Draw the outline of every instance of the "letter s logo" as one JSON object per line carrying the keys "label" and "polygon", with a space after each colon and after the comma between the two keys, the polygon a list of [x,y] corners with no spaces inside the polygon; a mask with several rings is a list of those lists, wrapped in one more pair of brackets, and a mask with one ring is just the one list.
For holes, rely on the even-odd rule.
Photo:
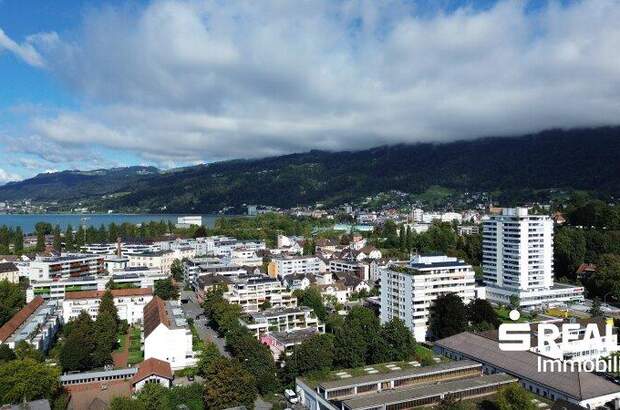
{"label": "letter s logo", "polygon": [[503,351],[525,351],[529,350],[531,346],[530,341],[530,327],[528,323],[516,323],[512,324],[501,324],[499,327],[499,332],[498,336],[499,340],[499,348]]}

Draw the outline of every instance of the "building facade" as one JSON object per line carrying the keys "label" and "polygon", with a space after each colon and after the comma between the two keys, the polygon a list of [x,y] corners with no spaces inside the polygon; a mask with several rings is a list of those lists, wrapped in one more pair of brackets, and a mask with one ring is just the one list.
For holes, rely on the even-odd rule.
{"label": "building facade", "polygon": [[[153,290],[149,288],[128,288],[126,289],[115,289],[111,291],[116,309],[120,320],[125,320],[130,324],[143,323],[143,310],[145,305],[153,299]],[[105,291],[81,291],[68,293],[62,303],[63,315],[63,319],[65,323],[77,317],[82,311],[86,311],[90,315],[93,320],[96,320],[101,299]]]}

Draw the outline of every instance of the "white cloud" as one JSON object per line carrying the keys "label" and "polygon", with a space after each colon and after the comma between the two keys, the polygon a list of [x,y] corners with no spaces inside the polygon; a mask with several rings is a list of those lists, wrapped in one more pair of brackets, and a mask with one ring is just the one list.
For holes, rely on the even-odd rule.
{"label": "white cloud", "polygon": [[1,168],[0,169],[0,185],[2,185],[8,182],[13,181],[17,181],[23,179],[20,175],[13,173],[7,171]]}
{"label": "white cloud", "polygon": [[28,37],[26,42],[19,44],[7,36],[4,31],[0,27],[0,51],[5,49],[13,53],[22,60],[30,65],[38,67],[42,67],[46,64],[33,45],[38,40],[47,42],[56,35],[52,33],[40,34]]}
{"label": "white cloud", "polygon": [[465,7],[449,13],[420,17],[409,2],[333,1],[293,2],[222,2],[214,1],[155,1],[142,10],[106,7],[88,13],[76,38],[61,40],[52,35],[31,38],[50,69],[84,102],[80,110],[32,117],[31,131],[41,139],[68,146],[100,145],[137,153],[150,161],[189,161],[261,156],[313,149],[357,149],[388,143],[447,140],[531,132],[547,128],[618,124],[620,112],[620,60],[617,55],[620,38],[620,3],[612,0],[574,2],[565,7],[552,1],[548,7],[528,15],[525,3],[510,0],[481,11]]}

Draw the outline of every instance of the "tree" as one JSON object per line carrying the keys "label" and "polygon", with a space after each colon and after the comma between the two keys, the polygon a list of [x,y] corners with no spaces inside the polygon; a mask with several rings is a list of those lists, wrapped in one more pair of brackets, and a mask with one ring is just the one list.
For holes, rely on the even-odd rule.
{"label": "tree", "polygon": [[601,309],[601,302],[600,298],[596,297],[592,300],[592,305],[589,311],[590,315],[595,318],[604,316],[603,315],[603,313]]}
{"label": "tree", "polygon": [[0,326],[1,326],[13,317],[25,304],[25,294],[18,284],[14,284],[5,279],[6,280],[0,280]]}
{"label": "tree", "polygon": [[171,272],[172,276],[175,281],[179,282],[183,281],[184,273],[183,265],[180,259],[175,259],[171,265]]}
{"label": "tree", "polygon": [[16,344],[14,351],[17,358],[22,360],[28,358],[34,360],[38,362],[42,362],[44,358],[42,354],[39,350],[29,343],[24,340],[22,340]]}
{"label": "tree", "polygon": [[65,250],[68,252],[75,251],[74,247],[73,232],[72,226],[69,224],[66,229],[64,237],[65,243]]}
{"label": "tree", "polygon": [[321,372],[326,371],[332,368],[334,361],[335,352],[334,343],[334,336],[329,334],[317,334],[305,340],[299,345],[294,347],[293,351],[290,356],[284,358],[285,364],[280,373],[285,384],[290,384],[294,382],[295,377],[305,375],[311,372]]}
{"label": "tree", "polygon": [[36,244],[35,248],[36,252],[43,252],[45,249],[45,233],[42,231],[37,231],[36,236]]}
{"label": "tree", "polygon": [[556,230],[554,237],[554,271],[557,277],[566,276],[574,278],[576,270],[580,264],[584,262],[586,251],[586,238],[583,230],[569,227],[563,227]]}
{"label": "tree", "polygon": [[353,329],[345,325],[344,327],[336,330],[334,342],[335,356],[335,360],[337,365],[344,368],[352,368],[362,366],[366,364],[366,355],[368,346],[365,337],[357,329]]}
{"label": "tree", "polygon": [[120,396],[116,396],[111,400],[110,405],[110,410],[146,410],[146,408],[142,402],[138,400],[128,397]]}
{"label": "tree", "polygon": [[22,227],[17,227],[15,231],[14,238],[14,253],[17,255],[21,255],[23,252],[24,247],[23,236],[23,232],[21,228]]}
{"label": "tree", "polygon": [[400,319],[394,318],[383,325],[380,334],[380,345],[385,347],[388,353],[388,359],[383,361],[403,361],[409,359],[415,350],[415,341],[410,331]]}
{"label": "tree", "polygon": [[500,324],[499,318],[497,314],[489,302],[483,299],[476,299],[467,306],[467,310],[468,320],[474,325],[479,325],[485,322],[493,328],[497,328]]}
{"label": "tree", "polygon": [[509,298],[509,304],[512,309],[519,309],[520,305],[520,297],[516,294],[511,294]]}
{"label": "tree", "polygon": [[206,409],[211,410],[211,409],[218,410],[242,405],[248,408],[253,408],[257,393],[255,381],[251,374],[241,366],[239,362],[233,359],[229,359],[224,357],[219,357],[211,363],[207,370],[205,377],[204,404]]}
{"label": "tree", "polygon": [[536,410],[536,405],[532,403],[531,398],[527,391],[517,383],[501,388],[498,392],[496,402],[499,410]]}
{"label": "tree", "polygon": [[137,401],[141,403],[146,410],[170,409],[168,393],[168,389],[160,384],[158,383],[146,383],[137,395]]}
{"label": "tree", "polygon": [[453,293],[440,296],[435,300],[431,309],[431,319],[430,330],[433,336],[439,339],[451,336],[462,332],[466,330],[466,325],[467,321],[465,305],[460,297]]}
{"label": "tree", "polygon": [[211,341],[206,343],[204,348],[199,354],[197,366],[197,375],[203,376],[207,373],[207,369],[213,361],[221,356],[217,347],[214,342]]}
{"label": "tree", "polygon": [[26,401],[30,401],[38,399],[51,399],[57,392],[59,388],[59,370],[31,359],[27,359],[10,361],[0,365],[0,403],[11,403],[16,404]]}
{"label": "tree", "polygon": [[103,366],[113,363],[111,354],[116,343],[117,324],[112,314],[107,311],[100,311],[94,324],[95,332],[95,346],[92,358],[95,366]]}
{"label": "tree", "polygon": [[106,290],[103,294],[98,308],[98,315],[102,313],[109,313],[114,319],[117,324],[119,320],[117,309],[114,303],[112,292],[110,290]]}
{"label": "tree", "polygon": [[155,282],[154,290],[154,294],[164,300],[177,300],[179,297],[179,291],[176,285],[173,283],[171,278],[166,278],[168,279],[159,280]]}
{"label": "tree", "polygon": [[0,364],[10,361],[14,360],[17,358],[13,350],[6,344],[0,344]]}
{"label": "tree", "polygon": [[92,368],[93,363],[92,354],[95,349],[95,333],[94,324],[90,316],[86,311],[82,311],[77,317],[66,324],[63,329],[65,340],[60,351],[59,358],[60,363],[64,371],[85,370]]}
{"label": "tree", "polygon": [[53,247],[56,252],[61,253],[62,249],[62,246],[61,233],[59,225],[54,226],[53,235]]}
{"label": "tree", "polygon": [[321,293],[317,288],[313,287],[309,287],[304,290],[297,289],[294,293],[298,300],[298,305],[306,306],[312,308],[317,317],[323,322],[327,316],[327,311],[324,305]]}

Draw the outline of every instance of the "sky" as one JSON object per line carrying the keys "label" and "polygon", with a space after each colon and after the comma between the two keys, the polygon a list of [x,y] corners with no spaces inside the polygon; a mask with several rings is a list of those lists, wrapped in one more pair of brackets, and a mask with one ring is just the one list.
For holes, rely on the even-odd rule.
{"label": "sky", "polygon": [[237,158],[261,157],[312,150],[354,150],[395,143],[442,142],[488,136],[518,135],[553,128],[617,125],[620,120],[620,1],[616,0],[568,1],[364,0],[270,0],[252,1],[212,0],[99,1],[81,0],[0,0],[0,183],[64,169],[89,169],[134,165],[151,165],[166,168]]}

